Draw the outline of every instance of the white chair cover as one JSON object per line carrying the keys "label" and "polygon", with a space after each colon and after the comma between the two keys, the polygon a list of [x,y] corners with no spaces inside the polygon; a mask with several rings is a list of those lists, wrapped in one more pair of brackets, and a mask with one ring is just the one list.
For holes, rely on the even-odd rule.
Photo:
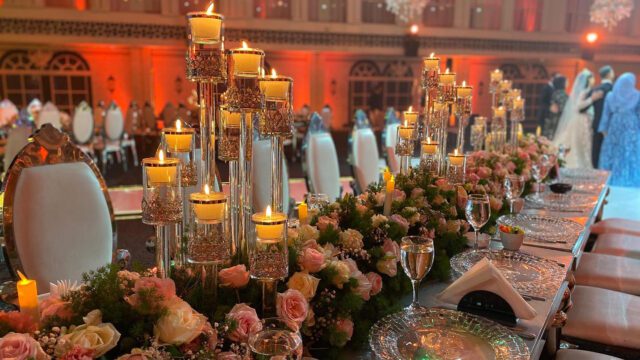
{"label": "white chair cover", "polygon": [[339,166],[336,148],[330,133],[320,132],[319,133],[309,134],[308,143],[305,156],[308,168],[308,176],[311,189],[309,189],[310,192],[327,194],[331,200],[337,199],[340,195],[340,187],[341,189]]}
{"label": "white chair cover", "polygon": [[42,109],[37,119],[36,125],[37,129],[48,123],[53,125],[57,129],[61,129],[62,126],[60,118],[61,116],[59,111],[55,105],[51,102],[47,102]]}
{"label": "white chair cover", "polygon": [[636,349],[640,349],[640,320],[640,297],[610,290],[586,286],[576,285],[572,293],[573,306],[568,313],[568,320],[566,326],[562,328],[563,335],[598,343]]}
{"label": "white chair cover", "polygon": [[[268,205],[271,205],[271,176],[272,172],[271,149],[271,144],[269,139],[262,140],[258,140],[254,138],[252,146],[252,159],[253,193],[253,207],[254,211],[264,211]],[[285,159],[283,156],[282,179],[283,212],[288,215],[289,207],[289,177]]]}
{"label": "white chair cover", "polygon": [[73,119],[72,127],[73,135],[77,144],[86,144],[91,141],[93,135],[94,129],[94,120],[91,108],[84,100],[76,107]]}
{"label": "white chair cover", "polygon": [[361,191],[365,191],[370,183],[378,182],[380,173],[379,164],[378,149],[375,136],[371,128],[361,128],[355,130],[353,133],[352,152],[353,156],[353,166],[356,183]]}
{"label": "white chair cover", "polygon": [[4,167],[5,171],[8,169],[16,156],[28,142],[28,139],[32,132],[32,129],[29,127],[17,127],[10,130],[5,148],[5,152],[3,160]]}
{"label": "white chair cover", "polygon": [[556,354],[555,360],[622,360],[622,359],[615,357],[598,353],[583,350],[575,349],[560,349]]}
{"label": "white chair cover", "polygon": [[34,117],[41,111],[42,111],[43,106],[40,100],[36,98],[34,98],[29,104],[27,107],[27,111]]}
{"label": "white chair cover", "polygon": [[115,107],[110,107],[107,111],[105,119],[105,133],[107,140],[117,141],[121,139],[124,131],[124,120],[123,115],[120,108],[116,105]]}
{"label": "white chair cover", "polygon": [[617,256],[604,254],[584,253],[580,259],[577,270],[575,274],[576,283],[582,285],[591,286],[629,293],[635,295],[640,295],[640,264],[640,260]]}
{"label": "white chair cover", "polygon": [[621,234],[612,234],[606,233],[599,236],[596,241],[592,250],[593,253],[604,254],[632,258],[640,260],[640,237],[631,235]]}
{"label": "white chair cover", "polygon": [[109,208],[97,179],[89,166],[82,162],[76,162],[27,168],[23,169],[17,183],[14,202],[14,231],[17,249],[21,257],[21,261],[27,275],[31,278],[36,279],[40,293],[48,291],[48,283],[62,279],[81,280],[81,274],[110,263],[112,255],[113,237]]}
{"label": "white chair cover", "polygon": [[5,99],[0,102],[0,128],[14,123],[17,119],[19,112],[18,108],[8,99]]}
{"label": "white chair cover", "polygon": [[385,133],[385,144],[387,155],[388,164],[391,172],[395,174],[400,173],[400,156],[396,155],[395,150],[397,139],[397,131],[399,124],[395,123],[386,126]]}

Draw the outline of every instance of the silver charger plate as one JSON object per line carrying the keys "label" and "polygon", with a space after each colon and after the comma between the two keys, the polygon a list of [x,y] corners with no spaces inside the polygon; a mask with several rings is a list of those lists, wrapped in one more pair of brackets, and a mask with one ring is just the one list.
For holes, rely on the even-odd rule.
{"label": "silver charger plate", "polygon": [[378,359],[389,360],[438,359],[473,359],[522,360],[530,358],[529,350],[525,342],[517,335],[505,327],[487,319],[459,311],[443,309],[429,308],[416,313],[399,312],[388,316],[380,320],[371,328],[369,342]]}
{"label": "silver charger plate", "polygon": [[515,215],[511,214],[502,216],[497,219],[497,225],[517,226],[525,231],[525,242],[529,241],[534,242],[557,243],[574,243],[583,229],[583,225],[571,220],[555,217],[535,215],[519,214]]}
{"label": "silver charger plate", "polygon": [[607,177],[608,173],[607,171],[594,169],[574,168],[560,168],[560,177],[563,178],[585,180],[594,181],[598,181],[603,179]]}
{"label": "silver charger plate", "polygon": [[494,266],[500,271],[513,287],[517,291],[521,294],[547,298],[551,298],[557,291],[565,277],[565,269],[560,267],[556,262],[525,253],[513,251],[482,249],[475,253],[471,251],[460,253],[451,258],[450,263],[455,276],[460,277],[479,261],[484,258],[489,259]]}
{"label": "silver charger plate", "polygon": [[536,194],[530,194],[525,197],[526,202],[535,208],[542,208],[554,211],[568,211],[583,210],[594,205],[597,200],[592,197],[587,195],[574,193],[558,194],[551,192],[540,193],[538,197]]}

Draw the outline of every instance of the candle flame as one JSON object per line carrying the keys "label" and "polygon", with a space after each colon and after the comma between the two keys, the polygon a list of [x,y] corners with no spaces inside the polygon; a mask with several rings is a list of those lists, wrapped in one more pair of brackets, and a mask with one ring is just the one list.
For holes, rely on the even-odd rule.
{"label": "candle flame", "polygon": [[206,12],[209,16],[210,15],[213,13],[214,8],[214,4],[212,1],[208,8]]}
{"label": "candle flame", "polygon": [[162,149],[160,150],[159,150],[158,154],[158,158],[161,163],[164,161],[164,153]]}
{"label": "candle flame", "polygon": [[412,106],[410,106],[407,112],[412,112],[413,111]]}
{"label": "candle flame", "polygon": [[463,80],[462,85],[462,87],[466,87],[466,82],[467,81]]}
{"label": "candle flame", "polygon": [[175,127],[178,132],[182,131],[181,130],[182,124],[181,125],[181,120],[179,119],[177,119],[175,123]]}
{"label": "candle flame", "polygon": [[248,45],[246,41],[242,41],[242,49],[248,49]]}
{"label": "candle flame", "polygon": [[404,121],[404,127],[408,127],[408,123],[406,119]]}
{"label": "candle flame", "polygon": [[277,79],[277,73],[275,69],[276,68],[272,68],[271,75],[271,77],[275,79],[276,77]]}
{"label": "candle flame", "polygon": [[445,73],[448,74],[449,74],[450,70],[451,69],[447,68],[446,69]]}
{"label": "candle flame", "polygon": [[427,144],[431,144],[431,137],[427,137]]}
{"label": "candle flame", "polygon": [[205,184],[204,187],[204,193],[208,195],[210,194],[210,189],[208,184]]}
{"label": "candle flame", "polygon": [[430,55],[430,58],[434,58],[435,57],[435,53],[433,51]]}
{"label": "candle flame", "polygon": [[28,281],[28,278],[19,270],[17,270],[18,276],[19,276],[21,280],[19,281],[24,282]]}
{"label": "candle flame", "polygon": [[267,218],[271,218],[272,214],[272,211],[270,206],[271,205],[267,206],[266,211],[265,210],[266,216]]}
{"label": "candle flame", "polygon": [[458,156],[458,150],[457,147],[454,151],[454,156]]}

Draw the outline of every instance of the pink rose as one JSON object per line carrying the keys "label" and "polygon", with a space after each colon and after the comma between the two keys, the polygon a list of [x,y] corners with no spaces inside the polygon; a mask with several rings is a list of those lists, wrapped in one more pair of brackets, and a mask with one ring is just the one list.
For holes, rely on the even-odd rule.
{"label": "pink rose", "polygon": [[334,230],[338,230],[338,221],[330,217],[326,216],[320,216],[318,219],[316,226],[320,231],[324,231],[329,228],[329,226],[333,227]]}
{"label": "pink rose", "polygon": [[397,274],[397,261],[395,257],[389,257],[391,258],[382,259],[378,260],[376,264],[376,268],[379,272],[387,275],[390,277],[395,277]]}
{"label": "pink rose", "polygon": [[249,283],[250,275],[246,269],[245,265],[242,264],[220,270],[218,275],[221,285],[227,287],[236,288],[240,288],[245,286]]}
{"label": "pink rose", "polygon": [[63,301],[60,297],[56,296],[51,296],[46,299],[40,304],[40,315],[42,319],[50,317],[57,317],[63,320],[69,320],[73,317],[73,313],[71,307],[71,303],[67,301]]}
{"label": "pink rose", "polygon": [[50,358],[43,350],[37,341],[27,334],[13,333],[9,333],[2,338],[0,338],[0,359],[17,360],[48,360]]}
{"label": "pink rose", "polygon": [[390,220],[398,224],[403,229],[405,233],[408,231],[409,227],[409,223],[405,218],[398,214],[393,214],[392,216],[391,214]]}
{"label": "pink rose", "polygon": [[133,289],[134,293],[126,299],[133,308],[139,305],[140,297],[138,293],[142,291],[148,292],[149,291],[154,290],[159,304],[166,304],[171,301],[176,297],[176,289],[174,281],[171,279],[163,279],[155,277],[142,277],[136,281]]}
{"label": "pink rose", "polygon": [[468,179],[469,177],[469,181],[473,183],[477,183],[480,179],[480,178],[477,174],[473,173],[470,173]]}
{"label": "pink rose", "polygon": [[378,274],[374,272],[370,272],[365,275],[368,279],[371,284],[371,291],[370,295],[372,296],[376,295],[381,292],[383,284],[382,279],[382,277]]}
{"label": "pink rose", "polygon": [[359,272],[356,262],[352,259],[351,258],[347,258],[347,259],[341,261],[347,265],[350,271],[350,274],[353,274]]}
{"label": "pink rose", "polygon": [[358,271],[350,277],[356,279],[358,283],[357,287],[352,291],[363,299],[363,300],[368,301],[370,298],[371,293],[372,285],[368,278],[363,274],[359,271]]}
{"label": "pink rose", "polygon": [[295,324],[299,326],[306,319],[309,308],[308,302],[304,296],[299,290],[289,289],[283,293],[278,293],[276,306],[277,314],[282,320],[290,324]]}
{"label": "pink rose", "polygon": [[321,271],[325,264],[325,257],[323,252],[311,247],[302,250],[301,254],[298,258],[298,263],[302,270],[306,270],[310,273],[315,273]]}
{"label": "pink rose", "polygon": [[238,342],[242,342],[246,341],[250,332],[255,331],[259,331],[262,327],[262,325],[255,310],[249,306],[243,303],[240,303],[235,305],[227,315],[228,319],[236,322],[236,327],[233,332],[229,334],[229,338],[233,341]]}
{"label": "pink rose", "polygon": [[509,172],[513,172],[516,168],[515,162],[514,164],[512,161],[509,161],[506,165],[506,167]]}
{"label": "pink rose", "polygon": [[59,360],[92,360],[94,357],[94,351],[90,349],[86,349],[76,344],[72,349],[66,352],[63,356],[59,357]]}
{"label": "pink rose", "polygon": [[424,189],[423,189],[419,187],[416,187],[412,189],[410,197],[412,198],[410,199],[416,199],[424,195]]}
{"label": "pink rose", "polygon": [[117,358],[117,360],[152,360],[149,356],[139,349],[135,349],[129,354],[123,355]]}
{"label": "pink rose", "polygon": [[341,332],[347,335],[347,341],[349,341],[353,335],[354,328],[354,324],[351,319],[349,319],[339,318],[336,322],[335,327],[336,331]]}
{"label": "pink rose", "polygon": [[477,174],[480,179],[488,179],[491,174],[491,169],[487,167],[482,166],[477,169]]}
{"label": "pink rose", "polygon": [[391,256],[395,256],[396,260],[399,261],[400,259],[400,248],[397,242],[394,241],[390,239],[385,239],[383,243],[383,250],[387,255]]}
{"label": "pink rose", "polygon": [[360,204],[356,204],[356,210],[359,214],[364,215],[369,209],[364,205]]}
{"label": "pink rose", "polygon": [[401,202],[405,200],[406,198],[406,193],[403,191],[399,189],[394,189],[392,196],[393,201],[397,201]]}

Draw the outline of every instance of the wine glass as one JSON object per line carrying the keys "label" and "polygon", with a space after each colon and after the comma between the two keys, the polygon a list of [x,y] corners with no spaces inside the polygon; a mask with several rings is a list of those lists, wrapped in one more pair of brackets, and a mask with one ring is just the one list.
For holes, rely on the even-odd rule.
{"label": "wine glass", "polygon": [[478,249],[478,239],[480,230],[489,220],[491,211],[489,199],[488,195],[484,194],[470,194],[466,204],[465,211],[466,218],[470,225],[474,228],[475,236],[475,240],[473,250],[475,253]]}
{"label": "wine glass", "polygon": [[303,354],[302,339],[296,324],[292,324],[285,322],[278,318],[266,318],[261,320],[260,326],[254,326],[249,333],[248,342],[249,347],[252,353],[251,359],[260,360],[282,359],[283,360],[300,360]]}
{"label": "wine glass", "polygon": [[318,193],[314,193],[312,194],[308,194],[307,196],[307,200],[308,206],[310,210],[320,210],[325,206],[330,204],[329,196],[326,194]]}
{"label": "wine glass", "polygon": [[547,176],[549,172],[551,164],[550,160],[548,155],[542,155],[540,159],[536,162],[532,164],[532,175],[536,182],[536,190],[535,197],[540,199],[540,193],[541,183]]}
{"label": "wine glass", "polygon": [[510,208],[510,212],[513,213],[513,205],[516,199],[518,199],[522,194],[524,190],[525,181],[523,176],[512,174],[514,175],[507,175],[504,180],[505,194],[509,202]]}
{"label": "wine glass", "polygon": [[422,236],[406,236],[401,239],[400,249],[401,251],[401,264],[405,273],[412,282],[413,294],[413,299],[407,310],[412,311],[418,310],[420,307],[418,299],[418,287],[423,278],[429,273],[434,261],[434,245],[432,239]]}

